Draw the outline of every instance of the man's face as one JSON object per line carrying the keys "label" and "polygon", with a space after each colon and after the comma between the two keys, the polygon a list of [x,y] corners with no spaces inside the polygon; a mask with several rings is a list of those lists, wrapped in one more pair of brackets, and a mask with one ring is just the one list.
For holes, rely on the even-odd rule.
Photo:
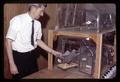
{"label": "man's face", "polygon": [[34,9],[34,15],[35,19],[39,19],[41,15],[42,17],[44,14],[45,7],[43,6],[39,7]]}

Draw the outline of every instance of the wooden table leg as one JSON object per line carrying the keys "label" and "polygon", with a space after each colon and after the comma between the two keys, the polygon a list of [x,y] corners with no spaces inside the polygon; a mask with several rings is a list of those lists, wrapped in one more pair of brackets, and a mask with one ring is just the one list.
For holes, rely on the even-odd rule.
{"label": "wooden table leg", "polygon": [[[53,35],[53,31],[51,30],[50,30],[48,32],[48,46],[51,48],[53,48],[53,37],[54,39]],[[52,70],[53,68],[53,55],[49,53],[48,54],[48,70]]]}
{"label": "wooden table leg", "polygon": [[93,77],[97,79],[100,79],[100,75],[101,67],[101,62],[102,48],[102,34],[97,34],[96,39],[96,55],[95,64],[95,68]]}

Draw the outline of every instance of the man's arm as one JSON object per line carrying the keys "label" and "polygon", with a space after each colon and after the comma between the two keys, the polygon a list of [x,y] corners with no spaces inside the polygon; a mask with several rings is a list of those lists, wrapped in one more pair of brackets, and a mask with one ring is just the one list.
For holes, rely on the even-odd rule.
{"label": "man's arm", "polygon": [[11,74],[17,74],[18,72],[18,70],[14,62],[13,57],[12,49],[12,45],[11,45],[13,40],[7,38],[6,41],[7,54],[10,66],[10,70]]}
{"label": "man's arm", "polygon": [[37,42],[38,46],[50,53],[51,53],[56,56],[63,54],[61,53],[56,51],[50,48],[41,40],[37,40]]}

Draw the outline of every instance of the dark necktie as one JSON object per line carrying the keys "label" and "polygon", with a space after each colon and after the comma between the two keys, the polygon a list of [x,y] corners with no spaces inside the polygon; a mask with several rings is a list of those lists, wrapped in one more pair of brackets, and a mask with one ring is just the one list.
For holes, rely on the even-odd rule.
{"label": "dark necktie", "polygon": [[35,46],[34,45],[34,20],[32,20],[32,28],[31,39],[31,45]]}

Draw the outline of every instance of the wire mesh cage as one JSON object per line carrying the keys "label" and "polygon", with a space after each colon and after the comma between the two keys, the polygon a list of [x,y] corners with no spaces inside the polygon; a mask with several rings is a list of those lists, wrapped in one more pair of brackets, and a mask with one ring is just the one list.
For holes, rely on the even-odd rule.
{"label": "wire mesh cage", "polygon": [[[111,41],[113,45],[114,43],[113,38],[111,38],[110,36],[112,35],[112,37],[116,34],[114,33],[108,33],[114,31],[115,31],[115,22],[116,18],[115,13],[115,6],[110,4],[90,4],[91,6],[88,6],[88,4],[62,4],[58,5],[58,17],[57,30],[60,31],[71,31],[70,33],[74,32],[78,32],[90,34],[95,33],[99,33],[103,34],[103,39],[105,39],[105,42],[103,40],[102,49],[102,58],[101,63],[102,63],[101,67],[102,73],[101,71],[101,76],[103,76],[105,72],[104,69],[108,70],[110,69],[105,66],[110,66],[110,68],[113,64],[113,59],[114,55],[111,53],[114,53],[114,49],[111,44]],[[96,55],[96,43],[90,38],[78,38],[66,36],[59,36],[58,41],[57,50],[63,53],[64,54],[60,57],[55,57],[55,62],[60,68],[67,69],[73,67],[78,67],[78,70],[81,72],[91,75],[93,75],[94,71]],[[103,43],[106,43],[110,44],[109,46]],[[107,37],[109,37],[109,38],[110,39],[106,38]],[[88,8],[91,7],[92,6],[92,8]],[[87,9],[86,7],[87,5]]]}

